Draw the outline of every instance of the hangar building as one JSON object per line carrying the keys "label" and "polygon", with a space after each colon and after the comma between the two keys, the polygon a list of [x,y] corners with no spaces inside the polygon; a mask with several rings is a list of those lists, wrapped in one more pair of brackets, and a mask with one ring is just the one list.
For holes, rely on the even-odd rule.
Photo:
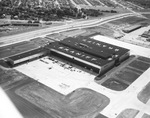
{"label": "hangar building", "polygon": [[70,38],[70,37],[58,42],[56,42],[50,45],[48,48],[49,49],[51,54],[54,55],[58,56],[61,58],[63,58],[69,60],[69,61],[79,65],[90,70],[92,70],[100,75],[104,73],[116,65],[120,63],[129,57],[129,50],[127,49],[116,46],[99,41],[93,39],[80,37],[78,38]]}
{"label": "hangar building", "polygon": [[78,65],[82,67],[87,69],[92,70],[97,73],[100,74],[101,74],[111,68],[112,68],[115,62],[114,60],[105,60],[103,59],[92,55],[79,50],[68,47],[57,42],[56,43],[52,45],[49,47],[50,51],[51,54],[59,57],[69,61]]}

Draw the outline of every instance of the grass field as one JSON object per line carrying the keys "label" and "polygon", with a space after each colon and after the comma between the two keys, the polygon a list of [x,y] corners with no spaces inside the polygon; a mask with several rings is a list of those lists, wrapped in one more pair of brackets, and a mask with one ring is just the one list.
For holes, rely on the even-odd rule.
{"label": "grass field", "polygon": [[142,117],[143,118],[150,118],[150,115],[149,115],[145,113]]}
{"label": "grass field", "polygon": [[120,72],[115,74],[115,76],[118,76],[116,77],[122,80],[124,80],[130,83],[134,82],[140,75],[136,73],[133,72],[133,71],[126,69],[122,69]]}
{"label": "grass field", "polygon": [[144,87],[143,90],[137,95],[139,96],[137,96],[140,101],[146,104],[148,101],[149,99],[150,101],[150,82],[146,85],[145,89]]}
{"label": "grass field", "polygon": [[11,35],[18,34],[26,32],[32,31],[43,28],[39,26],[38,27],[24,26],[8,26],[3,28],[7,29],[9,30],[0,32],[0,37],[7,36]]}
{"label": "grass field", "polygon": [[120,113],[116,118],[135,118],[135,117],[138,113],[140,111],[133,109],[126,109]]}
{"label": "grass field", "polygon": [[139,23],[147,20],[144,18],[133,16],[129,17],[128,17],[120,19],[114,21],[108,22],[110,23],[118,25],[127,23],[130,24],[134,24]]}
{"label": "grass field", "polygon": [[148,69],[150,66],[150,64],[142,62],[143,61],[135,61],[130,64],[129,65],[134,68],[144,71]]}
{"label": "grass field", "polygon": [[102,85],[110,89],[118,91],[121,91],[127,88],[128,86],[128,85],[120,81],[119,81],[115,78],[109,78],[109,79],[102,83]]}
{"label": "grass field", "polygon": [[98,33],[105,36],[112,37],[113,37],[114,31],[108,27],[102,26],[98,26],[96,27],[86,28],[87,32],[93,32]]}
{"label": "grass field", "polygon": [[150,14],[141,14],[144,16],[148,18],[149,20],[150,18]]}
{"label": "grass field", "polygon": [[[33,82],[37,82],[27,76],[13,69],[8,69],[7,67],[7,69],[3,67],[0,66],[0,87],[2,87],[2,88],[8,97],[15,106],[17,109],[21,114],[24,118],[51,118],[53,117],[49,114],[45,112],[41,109],[37,107],[23,98],[17,95],[15,92],[17,89],[23,86]],[[11,116],[14,117],[16,116]]]}
{"label": "grass field", "polygon": [[0,53],[0,58],[4,58],[10,56],[20,53],[30,50],[35,48],[39,48],[37,47],[39,46],[34,43],[32,43],[28,41],[23,41],[25,42],[17,43],[15,44],[2,47],[0,47],[0,51],[1,55]]}
{"label": "grass field", "polygon": [[27,78],[28,77],[24,75],[17,71],[12,69],[13,70],[6,70],[2,68],[0,68],[0,85],[2,88],[6,88],[6,86],[8,90],[9,87],[13,87],[11,85],[15,86],[15,83],[22,80],[26,80]]}

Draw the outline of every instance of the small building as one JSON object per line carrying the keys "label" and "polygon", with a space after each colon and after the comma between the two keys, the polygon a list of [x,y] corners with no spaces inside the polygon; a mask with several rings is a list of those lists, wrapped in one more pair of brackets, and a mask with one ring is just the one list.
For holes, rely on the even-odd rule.
{"label": "small building", "polygon": [[124,28],[122,31],[126,33],[129,33],[138,29],[142,27],[142,25],[138,24],[136,25],[134,25]]}
{"label": "small building", "polygon": [[30,50],[17,54],[16,54],[5,59],[9,65],[14,66],[18,65],[18,64],[32,60],[36,58],[37,58],[47,55],[48,51],[46,49],[42,48],[37,48]]}
{"label": "small building", "polygon": [[12,22],[11,25],[14,26],[40,26],[40,24],[38,23],[26,23],[16,22]]}

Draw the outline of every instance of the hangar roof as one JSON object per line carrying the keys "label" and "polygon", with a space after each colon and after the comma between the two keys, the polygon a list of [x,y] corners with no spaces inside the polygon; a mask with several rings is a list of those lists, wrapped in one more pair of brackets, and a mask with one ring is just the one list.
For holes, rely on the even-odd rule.
{"label": "hangar roof", "polygon": [[99,66],[101,66],[105,65],[111,61],[113,60],[105,60],[101,58],[99,58],[90,54],[83,52],[79,50],[74,49],[70,47],[68,47],[57,42],[56,42],[52,44],[53,45],[49,47],[51,51],[53,49],[54,49],[58,51],[63,52],[63,53],[71,56],[74,57],[81,59],[84,61],[85,61],[95,64]]}
{"label": "hangar roof", "polygon": [[108,53],[103,51],[104,50],[97,50],[92,46],[88,45],[87,43],[76,40],[66,39],[60,42],[60,43],[64,45],[72,48],[78,50],[82,51],[91,55],[96,56],[103,59],[107,59],[112,56],[111,55],[111,54]]}
{"label": "hangar roof", "polygon": [[76,38],[69,38],[71,37],[67,38],[60,42],[62,44],[68,46],[72,48],[74,48],[78,50],[83,51],[92,55],[97,56],[104,59],[109,59],[107,58],[114,56],[112,55],[116,55],[120,56],[123,55],[130,50],[121,47],[112,45],[101,41],[93,40],[95,39],[85,38],[80,38],[82,37]]}

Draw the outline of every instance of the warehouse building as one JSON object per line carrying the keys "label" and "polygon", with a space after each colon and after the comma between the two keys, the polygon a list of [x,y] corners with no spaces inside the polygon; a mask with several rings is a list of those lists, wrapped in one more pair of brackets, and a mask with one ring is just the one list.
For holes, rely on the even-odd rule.
{"label": "warehouse building", "polygon": [[85,37],[80,37],[76,38],[70,37],[58,42],[56,42],[52,45],[49,48],[52,55],[54,54],[61,57],[61,58],[68,59],[69,59],[69,61],[73,62],[86,68],[91,69],[100,74],[100,75],[104,73],[109,70],[116,65],[120,64],[120,63],[128,58],[129,58],[130,52],[129,50],[121,47],[112,45],[107,43],[89,38]]}
{"label": "warehouse building", "polygon": [[116,46],[100,41],[95,40],[90,38],[84,37],[74,38],[70,37],[58,42],[56,42],[50,45],[48,48],[50,50],[50,54],[53,55],[54,55],[69,61],[70,62],[77,64],[80,66],[81,66],[90,70],[92,70],[100,75],[101,75],[106,72],[112,68],[116,65],[120,64],[123,61],[129,57],[130,51],[127,49]]}
{"label": "warehouse building", "polygon": [[33,49],[20,53],[9,57],[5,59],[10,66],[15,66],[21,63],[29,61],[34,59],[37,58],[47,55],[48,51],[46,49],[42,48],[36,48],[34,49]]}
{"label": "warehouse building", "polygon": [[126,33],[129,33],[138,29],[142,27],[142,25],[138,24],[136,25],[130,26],[123,29],[122,31]]}
{"label": "warehouse building", "polygon": [[101,58],[95,56],[87,53],[86,52],[75,49],[72,48],[61,44],[57,42],[56,42],[52,44],[49,48],[51,55],[54,55],[69,61],[89,70],[91,70],[99,74],[103,74],[104,73],[108,70],[112,68],[114,66],[115,60],[105,60]]}

